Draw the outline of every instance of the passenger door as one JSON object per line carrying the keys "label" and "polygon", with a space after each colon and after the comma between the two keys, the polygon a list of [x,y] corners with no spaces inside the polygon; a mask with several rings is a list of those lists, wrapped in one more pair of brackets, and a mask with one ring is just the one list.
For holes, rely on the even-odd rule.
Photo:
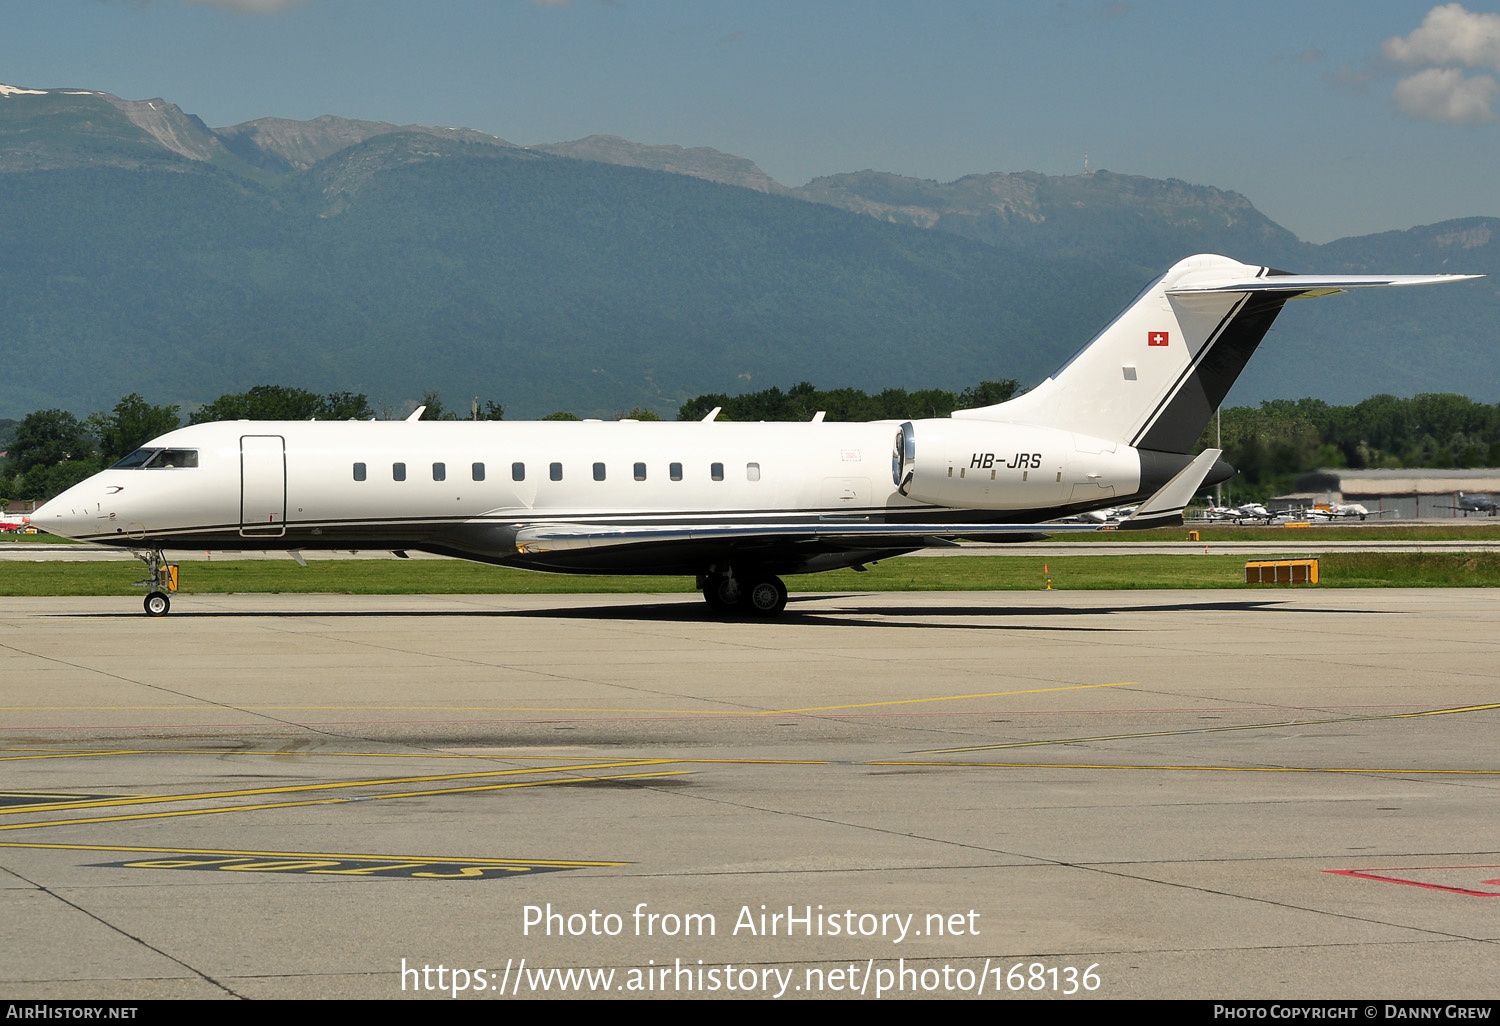
{"label": "passenger door", "polygon": [[241,468],[242,490],[240,520],[240,534],[245,537],[279,537],[284,535],[287,503],[285,448],[283,436],[248,435],[241,438]]}

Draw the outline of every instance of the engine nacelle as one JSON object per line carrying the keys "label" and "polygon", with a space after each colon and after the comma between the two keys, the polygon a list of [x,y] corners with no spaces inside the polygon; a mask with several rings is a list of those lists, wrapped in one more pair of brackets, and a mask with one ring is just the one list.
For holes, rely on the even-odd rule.
{"label": "engine nacelle", "polygon": [[1140,489],[1141,467],[1138,451],[1125,444],[1054,429],[975,420],[924,420],[903,423],[895,436],[892,467],[893,479],[900,493],[923,503],[961,508],[1033,510],[1051,506],[1079,504],[1082,509],[1112,505],[1119,498],[1135,494]]}

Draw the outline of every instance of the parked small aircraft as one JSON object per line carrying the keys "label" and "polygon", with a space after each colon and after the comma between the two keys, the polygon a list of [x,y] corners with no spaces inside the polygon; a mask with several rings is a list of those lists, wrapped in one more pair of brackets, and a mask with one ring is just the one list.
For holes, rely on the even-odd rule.
{"label": "parked small aircraft", "polygon": [[1360,503],[1319,503],[1296,512],[1296,514],[1307,519],[1335,520],[1356,518],[1362,521],[1372,516],[1394,515],[1394,510],[1380,510],[1372,511]]}
{"label": "parked small aircraft", "polygon": [[1458,494],[1458,505],[1448,507],[1461,512],[1466,516],[1471,512],[1481,513],[1492,517],[1496,516],[1496,502],[1492,496],[1479,494],[1467,494],[1461,491]]}
{"label": "parked small aircraft", "polygon": [[1202,512],[1202,519],[1231,522],[1239,524],[1260,520],[1268,524],[1280,514],[1269,510],[1261,503],[1247,502],[1238,506],[1224,507],[1211,504]]}

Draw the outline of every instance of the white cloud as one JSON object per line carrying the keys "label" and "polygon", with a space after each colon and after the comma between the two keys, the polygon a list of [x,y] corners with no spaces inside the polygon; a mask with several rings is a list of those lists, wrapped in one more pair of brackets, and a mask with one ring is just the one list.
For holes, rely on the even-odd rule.
{"label": "white cloud", "polygon": [[1405,37],[1394,37],[1382,43],[1382,50],[1389,59],[1410,66],[1454,66],[1500,69],[1500,14],[1470,12],[1457,2],[1431,8],[1420,27]]}
{"label": "white cloud", "polygon": [[1394,90],[1393,98],[1403,112],[1417,119],[1454,124],[1469,124],[1496,120],[1492,102],[1500,86],[1492,76],[1482,74],[1466,78],[1457,68],[1430,68],[1401,79]]}
{"label": "white cloud", "polygon": [[1500,83],[1490,74],[1465,75],[1465,69],[1500,70],[1500,14],[1471,12],[1458,2],[1431,7],[1420,26],[1404,37],[1385,39],[1381,48],[1386,60],[1412,70],[1396,84],[1392,97],[1400,111],[1415,119],[1451,124],[1474,124],[1497,120],[1493,105]]}

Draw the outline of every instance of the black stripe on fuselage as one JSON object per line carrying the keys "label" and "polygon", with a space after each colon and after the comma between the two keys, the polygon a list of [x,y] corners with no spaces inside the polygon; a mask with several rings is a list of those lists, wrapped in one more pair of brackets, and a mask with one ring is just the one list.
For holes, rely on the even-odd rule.
{"label": "black stripe on fuselage", "polygon": [[[680,513],[657,511],[500,511],[471,516],[384,518],[290,521],[282,534],[241,535],[238,522],[148,530],[137,538],[121,534],[79,536],[76,540],[136,549],[157,547],[253,550],[368,548],[408,548],[432,551],[435,543],[450,545],[460,536],[555,524],[695,527],[729,523],[746,524],[765,521],[794,528],[800,524],[824,527],[844,521],[863,523],[943,523],[959,534],[965,526],[995,523],[999,519],[1012,523],[1040,523],[1098,507],[1098,502],[1002,511],[929,506],[895,509],[884,507],[770,510],[698,510]],[[1117,496],[1113,501],[1128,501],[1132,496]]]}

